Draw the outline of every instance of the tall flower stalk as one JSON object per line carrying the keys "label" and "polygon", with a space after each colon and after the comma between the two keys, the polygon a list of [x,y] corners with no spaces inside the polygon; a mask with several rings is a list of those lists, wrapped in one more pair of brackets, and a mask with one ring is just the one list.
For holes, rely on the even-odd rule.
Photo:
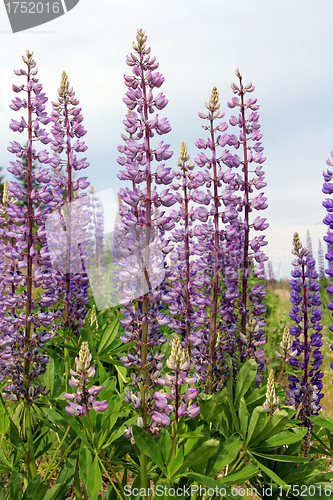
{"label": "tall flower stalk", "polygon": [[[75,240],[75,230],[83,232],[84,228],[74,226],[82,223],[82,218],[77,219],[76,212],[82,210],[83,206],[89,203],[88,196],[82,192],[78,194],[79,190],[85,190],[90,184],[85,176],[74,180],[74,172],[86,169],[89,165],[85,158],[79,159],[75,155],[86,151],[87,147],[81,138],[87,133],[82,124],[83,118],[73,88],[69,86],[68,74],[62,72],[60,87],[58,91],[59,97],[57,102],[52,102],[53,112],[51,116],[53,124],[51,131],[53,135],[51,148],[54,152],[52,163],[55,173],[51,181],[52,185],[63,197],[66,215],[66,246],[65,265],[62,289],[63,299],[63,327],[66,333],[65,343],[67,346],[70,333],[75,332],[82,324],[86,311],[85,307],[88,303],[87,286],[88,279],[84,268],[81,272],[71,264],[73,259],[72,252],[73,245],[78,244]],[[69,376],[69,351],[65,348],[65,369],[66,381]],[[78,250],[80,254],[80,260],[83,261],[83,253],[84,249],[80,246]],[[60,158],[63,151],[65,158]]]}
{"label": "tall flower stalk", "polygon": [[265,367],[263,359],[264,352],[259,347],[265,343],[264,330],[265,324],[262,317],[266,310],[262,301],[266,293],[263,285],[255,284],[250,288],[250,275],[259,280],[265,279],[264,262],[268,259],[261,248],[267,244],[264,236],[255,236],[250,240],[250,230],[263,231],[268,227],[266,220],[258,216],[251,220],[250,215],[253,210],[264,210],[267,206],[266,199],[262,192],[251,198],[251,194],[255,188],[259,191],[266,186],[262,165],[266,159],[262,154],[263,148],[260,141],[262,137],[260,129],[257,99],[245,99],[246,94],[253,92],[256,88],[250,83],[245,86],[238,68],[235,73],[238,78],[238,84],[232,83],[231,88],[236,96],[227,104],[231,108],[239,108],[239,117],[232,116],[229,123],[233,126],[238,126],[240,130],[239,136],[232,135],[229,142],[236,148],[242,148],[242,175],[238,175],[237,180],[239,188],[243,193],[238,209],[243,221],[237,220],[238,231],[241,236],[242,259],[241,272],[241,299],[239,303],[240,319],[240,334],[239,339],[241,363],[249,357],[255,357],[258,364],[258,373],[256,379],[257,384],[262,380],[260,373]]}
{"label": "tall flower stalk", "polygon": [[[304,455],[308,457],[310,433],[312,424],[309,418],[312,414],[317,414],[320,408],[321,391],[323,387],[322,380],[323,374],[320,369],[323,357],[321,353],[322,339],[321,311],[319,307],[321,304],[319,292],[320,286],[317,280],[318,274],[315,270],[315,261],[307,249],[300,242],[299,236],[296,232],[293,239],[293,248],[292,252],[295,257],[293,264],[294,268],[290,282],[291,289],[290,300],[293,305],[290,317],[296,324],[290,327],[290,333],[294,338],[292,345],[292,350],[297,351],[296,356],[289,358],[289,363],[298,373],[289,377],[290,383],[289,400],[298,408],[299,418],[304,422],[304,426],[308,428],[308,432],[304,438]],[[303,375],[298,374],[300,368]]]}
{"label": "tall flower stalk", "polygon": [[[9,262],[6,269],[2,266],[2,280],[3,293],[1,298],[8,311],[2,318],[2,326],[4,347],[0,354],[2,367],[2,379],[8,379],[7,394],[12,399],[24,398],[25,418],[25,427],[28,445],[28,458],[29,474],[33,477],[36,473],[30,411],[32,401],[45,393],[45,388],[38,387],[33,382],[39,375],[45,372],[48,359],[44,354],[43,345],[52,335],[42,328],[49,327],[53,322],[55,315],[50,311],[44,312],[44,308],[51,306],[57,301],[45,292],[37,299],[32,289],[42,287],[45,291],[58,284],[53,271],[44,269],[50,264],[43,225],[49,209],[61,201],[57,193],[52,192],[48,170],[41,167],[34,172],[32,166],[34,161],[47,165],[52,161],[46,150],[36,151],[35,146],[40,143],[47,145],[51,140],[42,126],[47,125],[50,120],[45,111],[46,96],[42,91],[42,85],[38,82],[36,64],[29,51],[23,58],[26,68],[15,71],[15,75],[26,77],[26,84],[12,86],[15,93],[26,93],[26,98],[15,98],[9,108],[15,111],[26,109],[27,119],[22,116],[20,121],[12,120],[10,127],[13,132],[26,132],[28,137],[27,146],[22,146],[16,141],[12,142],[8,150],[17,156],[18,160],[11,162],[10,172],[26,180],[27,189],[12,181],[8,188],[9,194],[19,200],[26,199],[26,211],[8,198],[4,207],[6,214],[3,228],[6,244],[4,254]],[[46,185],[39,189],[33,188],[33,180]],[[18,293],[17,284],[24,285],[24,294]],[[34,211],[33,202],[38,201],[38,206]],[[43,204],[47,204],[49,208],[43,209]]]}
{"label": "tall flower stalk", "polygon": [[174,171],[175,177],[175,181],[171,187],[177,191],[181,191],[180,200],[181,206],[176,213],[176,219],[179,224],[176,229],[172,232],[171,243],[176,246],[170,255],[172,264],[171,269],[169,296],[173,298],[173,303],[169,305],[169,312],[173,315],[177,315],[177,318],[172,318],[171,325],[174,330],[181,335],[186,344],[188,355],[191,356],[191,346],[201,344],[201,340],[196,335],[196,330],[202,323],[202,308],[197,310],[195,314],[193,308],[196,298],[196,288],[202,288],[199,273],[194,276],[193,261],[190,263],[190,253],[193,248],[193,233],[190,204],[192,197],[192,191],[196,185],[193,182],[195,175],[193,172],[194,164],[189,161],[190,157],[185,143],[183,142],[180,147],[180,154],[177,163],[179,170]]}
{"label": "tall flower stalk", "polygon": [[[207,249],[211,254],[213,274],[211,287],[212,295],[209,340],[209,346],[207,376],[207,391],[211,394],[213,387],[213,372],[216,356],[217,323],[219,306],[218,298],[222,291],[219,279],[221,270],[222,244],[225,234],[221,227],[221,218],[224,223],[238,217],[233,202],[233,194],[229,183],[235,176],[229,171],[225,177],[221,165],[225,164],[230,167],[234,166],[234,159],[226,149],[219,156],[217,150],[218,146],[225,147],[229,141],[229,135],[217,135],[218,132],[223,132],[229,127],[224,121],[216,124],[216,120],[222,119],[226,113],[219,111],[220,107],[218,90],[214,86],[209,102],[204,103],[209,113],[199,113],[199,117],[208,121],[208,125],[203,125],[204,130],[208,131],[210,137],[206,140],[200,139],[196,141],[196,146],[200,149],[209,149],[212,156],[208,157],[203,153],[199,153],[195,161],[200,168],[207,167],[206,171],[200,172],[196,179],[198,186],[205,184],[213,187],[213,195],[208,189],[206,194],[199,191],[194,192],[193,200],[201,204],[211,204],[210,211],[201,206],[200,220],[207,220],[208,216],[212,216],[213,224],[212,247]],[[224,193],[219,194],[222,178],[227,185]],[[204,260],[207,259],[206,251],[203,247],[202,255]],[[221,209],[222,200],[225,206],[225,211]],[[212,174],[207,170],[212,169]]]}
{"label": "tall flower stalk", "polygon": [[[164,217],[164,212],[156,216],[153,208],[161,205],[172,206],[177,200],[166,188],[159,196],[153,184],[167,184],[171,182],[169,169],[165,168],[165,164],[158,165],[155,174],[152,169],[153,158],[158,162],[169,159],[173,153],[168,150],[169,146],[159,142],[153,149],[152,139],[156,133],[162,135],[170,131],[170,126],[165,118],[159,119],[158,113],[150,118],[155,109],[162,110],[168,102],[162,93],[153,96],[153,89],[162,85],[164,78],[160,73],[154,71],[159,67],[155,57],[150,57],[150,49],[146,45],[147,38],[143,30],[138,30],[136,40],[133,44],[134,53],[127,57],[127,64],[133,68],[133,75],[129,76],[125,75],[125,83],[129,88],[124,101],[130,111],[124,122],[126,129],[133,137],[117,148],[124,156],[117,159],[120,164],[126,166],[126,170],[118,175],[119,179],[132,181],[132,189],[120,190],[119,195],[124,203],[120,208],[122,217],[122,229],[128,236],[122,249],[124,260],[123,270],[118,275],[128,285],[127,290],[125,285],[122,304],[126,307],[123,311],[126,319],[122,322],[126,330],[122,338],[124,342],[134,341],[137,346],[134,353],[122,358],[125,366],[139,366],[141,373],[134,382],[139,386],[140,393],[134,396],[141,401],[140,413],[144,430],[148,428],[148,403],[151,398],[149,391],[150,386],[149,371],[160,364],[160,355],[148,351],[154,346],[164,343],[166,339],[159,331],[159,324],[168,324],[167,320],[154,309],[154,301],[161,299],[162,294],[156,288],[156,279],[161,272],[161,264],[159,258],[159,251],[156,240],[158,229],[169,229],[175,227],[171,217]],[[141,451],[142,487],[147,487],[147,457]],[[131,294],[130,284],[136,285],[139,275],[142,285],[135,295]],[[135,307],[134,298],[138,298],[142,303],[142,307]],[[145,187],[140,188],[140,183],[145,183]]]}

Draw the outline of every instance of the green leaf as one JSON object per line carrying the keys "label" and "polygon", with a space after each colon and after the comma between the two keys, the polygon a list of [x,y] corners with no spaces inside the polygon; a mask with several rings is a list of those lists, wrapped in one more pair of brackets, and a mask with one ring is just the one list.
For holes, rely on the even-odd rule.
{"label": "green leaf", "polygon": [[242,447],[243,443],[239,435],[235,434],[228,439],[227,439],[223,445],[222,450],[220,446],[217,456],[216,460],[212,469],[209,476],[215,476],[219,472],[226,466],[232,462],[238,455]]}
{"label": "green leaf", "polygon": [[280,410],[275,413],[271,418],[269,418],[261,432],[257,433],[255,437],[251,441],[252,447],[256,443],[258,443],[263,440],[268,439],[277,434],[284,428],[287,423],[289,419],[288,413],[284,410]]}
{"label": "green leaf", "polygon": [[324,459],[318,459],[320,460],[316,460],[297,466],[296,472],[292,472],[285,476],[286,481],[290,484],[294,483],[299,484],[303,483],[307,478],[313,478],[312,483],[316,482],[320,479],[315,479],[316,476],[323,476],[322,471],[325,466],[326,460]]}
{"label": "green leaf", "polygon": [[108,379],[108,375],[104,367],[100,361],[98,359],[98,365],[99,381],[99,385],[103,385],[104,381]]}
{"label": "green leaf", "polygon": [[264,441],[265,446],[270,447],[277,447],[294,443],[300,441],[304,436],[307,432],[307,428],[295,427],[295,428],[282,432]]}
{"label": "green leaf", "polygon": [[44,483],[42,485],[42,479],[40,475],[38,474],[30,481],[24,494],[22,498],[22,500],[41,500],[48,488],[48,484]]}
{"label": "green leaf", "polygon": [[197,400],[200,407],[200,414],[202,417],[206,422],[210,422],[209,418],[209,414],[210,414],[214,404],[213,396],[204,393],[200,393],[198,396]]}
{"label": "green leaf", "polygon": [[221,479],[220,480],[221,483],[225,483],[231,486],[231,485],[235,485],[244,482],[254,476],[257,475],[258,471],[258,465],[254,463],[251,463],[240,470],[227,475]]}
{"label": "green leaf", "polygon": [[253,451],[251,453],[256,456],[270,460],[282,462],[283,462],[304,463],[309,461],[312,457],[300,457],[292,455],[288,455],[282,454],[284,455],[270,454],[264,454]]}
{"label": "green leaf", "polygon": [[60,484],[56,484],[47,491],[43,498],[43,500],[54,500],[59,491],[61,487],[61,485]]}
{"label": "green leaf", "polygon": [[92,467],[93,457],[91,452],[87,447],[82,444],[81,443],[79,454],[79,473],[83,484],[87,485],[88,478]]}
{"label": "green leaf", "polygon": [[70,454],[65,463],[62,462],[60,472],[57,478],[56,484],[58,484],[61,486],[59,494],[59,499],[66,498],[66,494],[68,490],[73,479],[74,474],[77,460],[77,450],[76,450]]}
{"label": "green leaf", "polygon": [[21,443],[19,437],[19,433],[17,428],[15,424],[11,421],[10,424],[10,442],[15,446],[18,448],[21,448]]}
{"label": "green leaf", "polygon": [[18,471],[14,470],[10,476],[8,487],[10,494],[10,498],[17,500],[21,500],[23,492],[22,489],[21,477]]}
{"label": "green leaf", "polygon": [[235,490],[232,491],[228,486],[222,483],[211,478],[197,473],[189,472],[182,475],[191,479],[196,482],[199,486],[198,487],[200,490],[200,484],[206,488],[210,488],[214,490],[217,488],[218,493],[222,496],[225,492],[227,497],[234,498],[238,500],[244,500],[244,498],[237,494]]}
{"label": "green leaf", "polygon": [[177,448],[174,453],[171,460],[168,465],[167,470],[167,474],[168,478],[171,478],[174,474],[181,466],[184,460],[184,451],[185,445],[184,447],[183,445]]}
{"label": "green leaf", "polygon": [[253,442],[261,432],[265,425],[267,420],[267,412],[263,407],[259,406],[254,409],[252,414],[248,428],[247,436],[243,446],[248,447],[252,440]]}
{"label": "green leaf", "polygon": [[43,376],[43,381],[48,390],[50,390],[50,396],[53,396],[54,388],[55,375],[54,370],[54,359],[51,357],[49,357],[49,360],[45,374]]}
{"label": "green leaf", "polygon": [[267,390],[266,386],[262,386],[264,387],[259,388],[254,391],[248,396],[245,399],[245,400],[247,407],[254,406],[258,406],[263,404],[266,398],[266,394]]}
{"label": "green leaf", "polygon": [[200,464],[208,459],[216,453],[219,447],[219,441],[215,439],[211,439],[201,444],[195,451],[194,451],[187,457],[179,469],[173,475],[173,477],[180,474],[188,468]]}
{"label": "green leaf", "polygon": [[286,486],[286,483],[274,472],[269,468],[264,466],[262,463],[254,458],[258,465],[261,470],[266,473],[269,478],[273,480],[276,484],[283,487],[284,486]]}
{"label": "green leaf", "polygon": [[311,416],[308,418],[316,424],[332,432],[333,430],[333,420],[327,417],[319,416]]}
{"label": "green leaf", "polygon": [[107,348],[111,345],[113,341],[116,337],[117,336],[120,322],[118,318],[114,320],[113,321],[113,322],[108,325],[103,334],[98,348],[98,354],[102,353],[102,351],[104,351],[104,355],[107,351]]}
{"label": "green leaf", "polygon": [[232,372],[233,374],[232,361],[230,355],[227,353],[225,353],[225,358],[228,365],[228,368],[229,376],[226,382],[226,387],[228,394],[228,398],[232,403],[233,401],[233,396],[234,398],[233,391],[233,381]]}
{"label": "green leaf", "polygon": [[245,438],[247,431],[249,418],[249,414],[245,401],[243,397],[241,397],[239,407],[239,411],[240,431],[243,437],[244,438]]}
{"label": "green leaf", "polygon": [[172,440],[172,439],[167,429],[163,428],[161,428],[158,440],[158,446],[160,450],[164,463],[166,463],[168,459],[171,450]]}
{"label": "green leaf", "polygon": [[154,464],[155,462],[161,470],[164,468],[164,462],[155,440],[145,431],[141,428],[136,425],[132,426],[132,431],[134,439],[140,451],[141,451],[153,460]]}
{"label": "green leaf", "polygon": [[93,462],[91,470],[89,472],[87,479],[87,489],[90,500],[97,500],[98,498],[99,492],[103,486],[102,479],[98,458],[96,455],[95,458]]}
{"label": "green leaf", "polygon": [[253,382],[257,372],[257,364],[254,359],[250,359],[244,363],[241,368],[237,376],[237,380],[235,392],[234,406],[237,407],[238,402],[240,398],[244,396],[250,387]]}

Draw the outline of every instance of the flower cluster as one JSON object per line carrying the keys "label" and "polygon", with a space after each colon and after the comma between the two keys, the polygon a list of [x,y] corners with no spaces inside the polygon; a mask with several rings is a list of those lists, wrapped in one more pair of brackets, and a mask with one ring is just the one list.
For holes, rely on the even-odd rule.
{"label": "flower cluster", "polygon": [[290,282],[291,289],[290,300],[293,305],[290,317],[295,323],[290,329],[290,333],[294,338],[292,349],[297,354],[289,359],[289,364],[296,370],[302,369],[301,378],[296,374],[289,377],[290,383],[290,396],[294,401],[297,408],[310,390],[312,396],[311,402],[308,397],[305,401],[310,401],[312,414],[317,413],[320,408],[320,399],[324,396],[320,392],[323,387],[322,380],[323,374],[320,369],[323,357],[320,348],[323,344],[322,339],[321,311],[319,307],[321,304],[319,292],[320,286],[317,281],[318,275],[315,269],[315,261],[300,241],[299,236],[296,232],[293,239],[293,248],[292,252],[295,257],[293,264],[294,268]]}
{"label": "flower cluster", "polygon": [[[55,291],[64,304],[63,323],[66,329],[69,325],[75,332],[81,325],[86,312],[86,306],[89,300],[87,291],[88,285],[88,277],[81,264],[87,260],[87,245],[86,241],[87,235],[87,220],[83,221],[83,208],[89,204],[89,198],[84,191],[90,184],[85,176],[74,180],[74,172],[86,169],[89,165],[86,158],[78,159],[77,154],[85,152],[87,147],[81,138],[87,133],[82,124],[83,118],[74,90],[70,87],[67,74],[63,71],[58,92],[58,102],[52,102],[53,111],[51,117],[53,124],[51,130],[53,137],[51,147],[54,152],[52,163],[54,174],[50,182],[53,188],[61,196],[66,213],[64,222],[66,233],[66,244],[58,247],[65,266],[59,266],[58,258],[58,270],[62,271],[62,285]],[[79,266],[74,265],[75,255],[77,255]],[[52,240],[52,234],[49,233],[49,239]],[[63,160],[60,154],[65,153]],[[75,216],[78,210],[80,216]],[[59,216],[59,220],[64,218]]]}
{"label": "flower cluster", "polygon": [[275,370],[271,369],[269,375],[267,385],[266,399],[263,405],[269,417],[270,417],[279,410],[279,399],[280,398],[276,397],[274,381],[274,371]]}
{"label": "flower cluster", "polygon": [[[6,365],[6,360],[15,365],[15,358],[19,367],[5,370],[6,376],[13,381],[8,387],[16,397],[18,390],[22,395],[22,376],[24,380],[24,395],[28,398],[34,398],[36,389],[31,387],[31,380],[44,371],[48,358],[40,354],[32,354],[37,347],[33,343],[43,342],[50,335],[43,331],[43,327],[54,326],[55,313],[50,310],[43,310],[56,304],[57,298],[48,291],[57,287],[59,280],[56,272],[49,268],[50,258],[46,243],[44,225],[48,212],[61,203],[61,196],[49,186],[51,177],[47,165],[52,165],[52,159],[45,149],[37,150],[39,144],[43,147],[52,141],[44,127],[51,121],[45,110],[46,97],[42,90],[42,86],[38,81],[36,63],[29,51],[23,58],[26,68],[15,71],[16,75],[25,77],[26,84],[12,86],[15,93],[24,93],[26,97],[16,97],[10,106],[13,111],[26,110],[27,118],[21,117],[20,121],[12,120],[10,126],[12,131],[21,133],[26,132],[28,137],[27,145],[23,146],[16,141],[12,142],[8,150],[19,158],[7,169],[14,175],[24,180],[26,188],[12,181],[5,190],[1,218],[1,230],[2,240],[0,246],[1,254],[7,259],[0,262],[1,273],[0,320],[0,330],[3,334],[2,341],[7,347],[0,351],[0,357]],[[33,287],[44,291],[36,299],[33,294]],[[33,172],[32,165],[36,161],[43,165]],[[22,200],[26,201],[26,209],[17,204]],[[33,187],[34,180],[43,187]],[[38,208],[33,208],[36,201]]]}
{"label": "flower cluster", "polygon": [[91,409],[97,412],[103,412],[109,407],[105,400],[99,402],[95,399],[103,389],[103,385],[99,386],[92,386],[88,389],[88,382],[90,378],[94,377],[95,373],[95,365],[90,366],[92,358],[87,342],[83,342],[80,349],[78,358],[75,357],[76,371],[70,370],[71,377],[69,381],[70,387],[77,388],[76,394],[64,393],[65,398],[69,401],[69,405],[65,408],[68,413],[75,416],[84,415],[88,414]]}
{"label": "flower cluster", "polygon": [[276,350],[275,353],[277,357],[282,359],[285,362],[289,362],[290,357],[292,357],[296,356],[297,352],[297,350],[292,348],[292,341],[290,335],[289,328],[285,327],[284,330],[282,340],[279,344],[282,350],[282,354]]}
{"label": "flower cluster", "polygon": [[[195,217],[193,207],[189,205],[198,192],[194,190],[196,186],[195,176],[193,172],[194,164],[189,161],[190,157],[185,143],[183,142],[180,148],[180,156],[177,161],[178,171],[174,171],[175,179],[170,188],[182,192],[180,201],[181,205],[179,209],[174,211],[175,219],[178,224],[171,234],[170,241],[173,249],[170,254],[171,264],[171,273],[168,279],[170,284],[169,295],[173,300],[169,307],[169,313],[174,316],[171,320],[171,327],[186,340],[187,349],[190,355],[192,345],[196,347],[201,345],[207,335],[206,325],[207,319],[204,306],[206,302],[204,296],[209,293],[203,287],[210,284],[210,279],[203,271],[193,257],[203,248],[202,240],[206,238],[206,232],[200,227],[200,235],[197,227],[193,228],[193,221]],[[195,245],[193,240],[195,236],[198,241]],[[198,308],[194,314],[194,307]]]}
{"label": "flower cluster", "polygon": [[[244,85],[238,68],[235,73],[238,78],[238,84],[233,83],[231,87],[235,96],[228,104],[229,108],[239,108],[239,116],[232,116],[230,120],[231,125],[240,129],[238,137],[232,134],[229,140],[236,149],[242,148],[243,160],[239,160],[242,167],[242,174],[237,176],[238,189],[243,192],[238,209],[239,213],[243,215],[243,221],[235,219],[233,227],[241,235],[241,261],[242,285],[241,300],[238,305],[241,317],[240,329],[242,334],[239,339],[241,361],[253,356],[257,359],[263,359],[255,354],[256,350],[265,343],[263,314],[267,311],[262,301],[266,293],[263,285],[256,284],[251,286],[250,279],[251,274],[259,280],[265,278],[264,262],[268,259],[261,248],[267,244],[264,236],[255,236],[250,239],[250,230],[263,231],[268,227],[266,220],[258,216],[251,220],[250,215],[253,210],[259,211],[267,208],[267,200],[261,191],[257,196],[250,198],[254,190],[259,191],[267,185],[264,179],[264,173],[262,165],[266,159],[263,155],[263,149],[261,141],[262,135],[260,129],[257,99],[245,99],[246,93],[251,93],[256,89],[252,83]],[[265,363],[258,362],[257,385],[262,379],[260,372],[265,369]],[[254,330],[247,327],[250,316],[254,316],[257,326]],[[248,342],[243,342],[246,337]]]}
{"label": "flower cluster", "polygon": [[[124,145],[117,147],[122,156],[117,159],[118,163],[126,168],[117,176],[122,180],[132,182],[132,189],[124,188],[119,191],[119,196],[122,201],[120,208],[122,238],[120,242],[120,252],[122,256],[119,262],[120,267],[119,278],[123,282],[121,303],[124,307],[123,312],[125,319],[121,321],[124,327],[123,342],[135,341],[136,347],[126,356],[121,358],[125,366],[141,366],[141,375],[132,381],[140,387],[140,398],[144,403],[141,408],[144,429],[147,425],[147,400],[150,383],[148,379],[150,372],[156,370],[160,355],[153,352],[153,347],[165,343],[166,339],[159,327],[168,323],[169,319],[155,307],[157,302],[171,300],[157,288],[165,276],[162,252],[169,253],[168,241],[164,242],[162,247],[157,239],[159,231],[173,228],[175,224],[171,216],[167,216],[164,211],[157,213],[155,209],[161,206],[171,207],[178,198],[166,188],[159,194],[155,185],[169,185],[174,177],[170,168],[166,167],[164,162],[172,156],[168,146],[161,141],[153,147],[152,142],[155,135],[163,135],[170,131],[171,127],[166,119],[153,114],[155,109],[162,110],[168,102],[162,93],[153,94],[153,89],[158,88],[164,83],[164,77],[155,70],[159,67],[155,57],[150,57],[150,49],[146,45],[147,38],[143,30],[138,30],[136,41],[133,45],[134,53],[127,57],[127,64],[132,68],[132,75],[125,77],[125,83],[128,88],[124,101],[130,111],[123,122],[130,137],[123,135]],[[158,164],[154,173],[152,166],[154,159]],[[134,299],[138,299],[138,306],[134,304]],[[138,393],[133,395],[138,399]]]}
{"label": "flower cluster", "polygon": [[[0,363],[0,381],[6,380],[8,383],[4,386],[3,391],[4,397],[9,397],[13,402],[25,398],[31,402],[37,401],[41,395],[45,395],[50,392],[45,388],[35,384],[35,380],[41,375],[45,373],[49,357],[45,354],[44,345],[51,339],[51,334],[44,331],[37,333],[35,329],[30,338],[29,349],[25,351],[25,337],[22,331],[14,336],[2,336],[0,343],[1,352]],[[29,370],[26,377],[25,370],[26,361],[29,361]]]}
{"label": "flower cluster", "polygon": [[194,364],[190,359],[187,350],[182,349],[179,337],[173,336],[171,354],[166,363],[167,367],[171,370],[172,374],[166,373],[165,377],[161,377],[157,378],[157,383],[171,389],[171,393],[163,391],[157,391],[154,393],[155,405],[159,411],[154,411],[152,418],[156,423],[168,426],[173,419],[176,423],[182,415],[186,415],[191,418],[195,418],[200,413],[200,407],[195,403],[191,403],[198,395],[198,391],[196,387],[190,387],[183,393],[181,393],[181,386],[186,384],[188,386],[196,384],[199,379],[197,375],[189,375],[188,372],[194,368]]}
{"label": "flower cluster", "polygon": [[[326,198],[324,202],[322,203],[327,212],[323,222],[328,228],[326,235],[323,238],[327,245],[327,252],[325,255],[325,257],[328,262],[328,268],[324,271],[329,278],[329,283],[327,287],[327,290],[332,296],[333,292],[333,240],[333,200],[330,198]],[[323,171],[324,182],[322,190],[325,195],[333,195],[333,181],[332,183],[333,175],[333,149],[331,152],[331,158],[328,158],[326,162],[329,167],[326,171]],[[333,311],[333,298],[328,305],[329,310]],[[333,326],[329,325],[330,331],[333,331]],[[330,347],[333,352],[333,343]],[[333,361],[330,365],[333,370]]]}

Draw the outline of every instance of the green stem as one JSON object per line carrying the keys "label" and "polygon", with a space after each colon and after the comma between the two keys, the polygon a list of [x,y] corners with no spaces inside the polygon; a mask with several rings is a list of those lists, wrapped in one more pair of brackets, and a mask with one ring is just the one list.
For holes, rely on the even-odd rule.
{"label": "green stem", "polygon": [[61,458],[57,463],[53,469],[49,474],[49,477],[44,480],[49,481],[52,477],[55,471],[56,471],[60,464],[69,453],[71,448],[74,444],[79,438],[79,436],[78,435],[75,439],[67,449],[64,454]]}
{"label": "green stem", "polygon": [[247,450],[243,450],[243,451],[233,466],[231,467],[230,472],[230,473],[234,471],[239,464],[239,463],[243,461],[244,458],[244,454],[246,457]]}
{"label": "green stem", "polygon": [[125,500],[126,498],[123,488],[118,478],[111,467],[110,471],[112,475],[115,480],[120,491],[115,487],[115,483],[114,482],[109,475],[102,461],[98,455],[97,456],[97,457],[102,467],[104,472],[110,483],[114,488],[116,492],[116,493],[121,500]]}
{"label": "green stem", "polygon": [[65,440],[68,433],[70,429],[70,428],[69,424],[62,439],[54,453],[50,463],[47,470],[45,474],[45,476],[46,478],[48,474],[54,461],[55,461],[57,454],[58,454],[61,447]]}
{"label": "green stem", "polygon": [[78,461],[77,459],[74,476],[74,487],[75,499],[78,500],[82,500],[79,475]]}
{"label": "green stem", "polygon": [[32,431],[31,424],[31,416],[30,405],[29,401],[25,400],[24,403],[25,413],[24,418],[25,416],[25,428],[27,440],[28,450],[28,472],[31,479],[37,475],[37,471],[35,461],[34,448]]}
{"label": "green stem", "polygon": [[156,483],[155,485],[155,489],[156,487],[162,479],[163,475],[169,464],[174,454],[175,445],[177,436],[176,425],[176,423],[174,423],[173,430],[173,434],[170,452],[166,462]]}
{"label": "green stem", "polygon": [[[68,383],[70,371],[70,358],[69,351],[65,346],[64,351],[64,356],[65,368],[65,372],[66,384]],[[65,345],[68,345],[66,341],[65,340]]]}
{"label": "green stem", "polygon": [[89,495],[88,497],[87,489],[85,485],[83,485],[84,499],[85,500],[89,500]]}
{"label": "green stem", "polygon": [[281,370],[279,375],[277,379],[277,383],[281,381],[280,380],[284,372],[285,365],[286,363],[284,359],[283,362]]}

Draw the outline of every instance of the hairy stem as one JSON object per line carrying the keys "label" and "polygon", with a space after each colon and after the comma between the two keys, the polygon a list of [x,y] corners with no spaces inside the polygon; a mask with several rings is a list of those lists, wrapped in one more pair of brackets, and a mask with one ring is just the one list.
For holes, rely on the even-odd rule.
{"label": "hairy stem", "polygon": [[213,177],[214,191],[214,205],[215,209],[214,218],[214,262],[213,291],[212,304],[211,323],[209,345],[209,361],[207,377],[207,388],[208,394],[212,394],[213,378],[213,370],[215,359],[216,331],[218,300],[219,263],[219,208],[218,185],[218,180],[216,156],[214,132],[213,117],[210,120],[210,127],[213,157],[213,171],[214,179]]}
{"label": "hairy stem", "polygon": [[250,207],[249,202],[249,193],[248,170],[247,145],[246,124],[244,98],[244,93],[241,75],[239,78],[241,91],[240,95],[241,99],[242,129],[243,135],[243,152],[244,158],[243,162],[244,184],[244,203],[245,207],[244,220],[244,229],[245,227],[244,242],[243,266],[242,273],[243,271],[242,280],[242,303],[243,311],[241,317],[241,332],[246,338],[246,325],[248,317],[247,304],[248,277],[247,272],[249,265],[249,257],[248,259],[249,251],[249,211]]}

